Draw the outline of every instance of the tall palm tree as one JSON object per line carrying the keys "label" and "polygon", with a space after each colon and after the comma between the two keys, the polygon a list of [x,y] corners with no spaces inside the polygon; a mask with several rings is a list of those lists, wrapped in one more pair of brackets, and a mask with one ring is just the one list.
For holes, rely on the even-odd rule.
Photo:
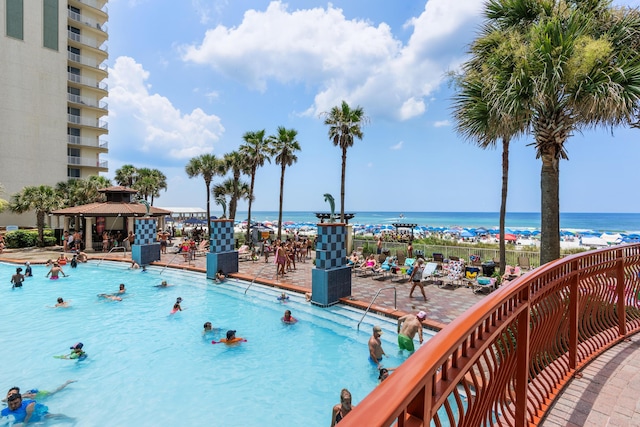
{"label": "tall palm tree", "polygon": [[226,218],[227,216],[227,201],[225,196],[223,195],[219,195],[221,196],[216,196],[214,200],[217,205],[221,206],[223,212],[221,218]]}
{"label": "tall palm tree", "polygon": [[213,154],[204,154],[190,159],[189,163],[185,166],[185,170],[190,179],[198,176],[202,176],[206,187],[207,225],[209,240],[211,237],[211,221],[210,206],[211,184],[214,176],[220,175],[220,176],[224,175],[224,163]]}
{"label": "tall palm tree", "polygon": [[39,186],[32,186],[24,187],[20,192],[13,195],[10,205],[10,210],[16,213],[23,213],[35,210],[36,216],[36,223],[38,231],[38,239],[37,243],[39,247],[44,247],[44,237],[45,215],[50,211],[58,209],[62,206],[59,196],[53,187],[44,185]]}
{"label": "tall palm tree", "polygon": [[92,175],[85,179],[71,179],[57,183],[55,189],[59,196],[62,205],[66,207],[76,206],[91,203],[107,200],[105,195],[97,190],[111,186],[111,181],[107,178],[102,176]]}
{"label": "tall palm tree", "polygon": [[255,177],[258,168],[264,166],[265,162],[271,162],[271,158],[273,151],[269,143],[265,138],[265,130],[246,132],[243,136],[244,144],[239,147],[239,152],[246,156],[248,168],[251,177],[250,186],[250,192],[248,208],[248,223],[246,239],[247,243],[251,241],[251,220],[252,204],[254,199]]}
{"label": "tall palm tree", "polygon": [[224,198],[226,207],[226,196],[229,196],[229,213],[228,218],[235,219],[238,201],[243,200],[248,200],[249,196],[250,188],[248,183],[237,180],[233,178],[229,178],[221,183],[214,186],[212,192],[217,201],[218,197]]}
{"label": "tall palm tree", "polygon": [[247,157],[238,151],[235,151],[225,154],[223,159],[226,170],[232,172],[232,178],[231,182],[232,186],[232,190],[229,205],[229,219],[235,219],[235,216],[239,199],[240,198],[239,187],[241,185],[240,178],[243,173],[250,173]]}
{"label": "tall palm tree", "polygon": [[341,189],[341,199],[340,219],[341,223],[345,223],[344,212],[346,172],[347,149],[353,145],[354,138],[363,139],[362,125],[368,122],[368,118],[364,114],[363,108],[359,106],[353,109],[343,100],[340,106],[334,106],[329,112],[321,113],[325,117],[324,124],[329,126],[328,136],[333,143],[341,148],[342,152]]}
{"label": "tall palm tree", "polygon": [[293,165],[297,160],[296,152],[301,150],[299,143],[296,139],[297,133],[296,129],[289,129],[282,126],[277,128],[277,133],[269,137],[271,143],[275,154],[275,163],[281,166],[280,190],[279,205],[278,228],[277,238],[281,240],[282,220],[283,197],[284,191],[284,180],[286,167]]}
{"label": "tall palm tree", "polygon": [[114,178],[118,185],[127,187],[132,188],[135,181],[138,175],[138,172],[136,167],[127,163],[120,168],[115,171],[115,176]]}
{"label": "tall palm tree", "polygon": [[564,145],[575,131],[600,125],[612,126],[631,123],[640,103],[640,56],[632,47],[639,38],[640,15],[633,10],[612,8],[610,0],[575,1],[551,0],[544,2],[528,0],[490,0],[485,9],[486,22],[479,37],[473,44],[471,62],[481,63],[485,71],[488,104],[497,118],[509,118],[519,121],[511,128],[526,129],[533,134],[537,158],[541,159],[541,264],[560,257],[559,188],[560,161],[569,159]]}
{"label": "tall palm tree", "polygon": [[481,62],[468,61],[464,69],[464,75],[453,76],[458,90],[454,97],[454,117],[458,133],[471,140],[475,141],[481,149],[496,148],[498,139],[502,139],[502,177],[501,200],[499,219],[499,247],[500,271],[505,271],[506,263],[505,228],[506,216],[506,208],[508,189],[509,159],[509,146],[511,138],[524,132],[524,129],[515,127],[523,122],[514,117],[502,117],[495,115],[498,111],[489,104],[488,93],[490,89],[491,76],[487,76]]}

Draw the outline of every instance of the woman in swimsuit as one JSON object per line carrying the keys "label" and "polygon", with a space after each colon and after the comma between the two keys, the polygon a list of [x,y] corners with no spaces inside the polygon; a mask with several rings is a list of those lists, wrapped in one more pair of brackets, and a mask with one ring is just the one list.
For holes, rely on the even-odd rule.
{"label": "woman in swimsuit", "polygon": [[332,420],[331,427],[333,427],[345,417],[353,408],[352,403],[352,397],[350,392],[346,389],[342,389],[340,396],[340,404],[334,405],[332,413]]}

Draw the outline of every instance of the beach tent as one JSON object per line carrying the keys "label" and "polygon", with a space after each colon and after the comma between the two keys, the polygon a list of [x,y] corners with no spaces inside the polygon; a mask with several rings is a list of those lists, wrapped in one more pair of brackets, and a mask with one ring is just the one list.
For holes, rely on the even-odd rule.
{"label": "beach tent", "polygon": [[622,236],[618,233],[614,234],[610,234],[604,233],[599,237],[604,240],[608,243],[614,244],[619,243],[622,241]]}
{"label": "beach tent", "polygon": [[609,245],[608,242],[600,237],[594,236],[586,236],[581,238],[581,245],[585,246],[596,247],[604,247]]}
{"label": "beach tent", "polygon": [[[509,233],[505,233],[504,238],[505,241],[515,241],[517,240],[517,236],[514,234]],[[498,233],[495,238],[500,239],[500,235]]]}
{"label": "beach tent", "polygon": [[460,237],[465,238],[472,238],[477,236],[477,235],[474,231],[468,230],[464,230],[460,233]]}

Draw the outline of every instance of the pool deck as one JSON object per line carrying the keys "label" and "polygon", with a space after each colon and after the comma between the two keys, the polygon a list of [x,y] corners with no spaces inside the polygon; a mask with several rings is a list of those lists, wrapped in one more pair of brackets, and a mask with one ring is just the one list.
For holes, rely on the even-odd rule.
{"label": "pool deck", "polygon": [[[640,426],[640,336],[633,336],[631,340],[615,346],[585,368],[581,379],[573,379],[553,406],[547,417],[541,425],[546,427],[567,426]],[[424,326],[438,331],[482,299],[483,295],[474,293],[470,288],[442,289],[434,285],[424,286],[429,301],[424,301],[419,292],[414,292],[414,298],[409,298],[410,283],[406,280],[393,281],[389,278],[352,276],[352,296],[340,302],[366,309],[379,290],[383,289],[372,307],[378,313],[394,318],[409,313],[424,310],[427,314]],[[284,278],[276,279],[272,256],[267,264],[262,258],[258,261],[239,261],[239,271],[234,277],[284,289],[290,292],[311,292],[312,259],[296,264],[296,270],[287,273]],[[0,261],[23,263],[28,260],[33,264],[43,264],[48,259],[56,259],[61,250],[26,249],[22,250],[5,250],[0,256]],[[185,262],[182,255],[166,254],[155,265],[202,272],[206,272],[206,256],[199,256],[193,261]],[[131,262],[131,253],[115,252],[107,255],[97,252],[87,254],[90,260],[102,259],[126,262]]]}

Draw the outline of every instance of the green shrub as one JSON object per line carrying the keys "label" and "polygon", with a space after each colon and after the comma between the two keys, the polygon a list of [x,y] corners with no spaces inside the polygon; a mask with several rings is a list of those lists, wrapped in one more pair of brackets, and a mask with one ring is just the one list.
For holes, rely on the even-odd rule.
{"label": "green shrub", "polygon": [[[38,234],[37,230],[17,230],[8,232],[5,235],[5,243],[8,248],[20,248],[33,247],[37,245]],[[45,229],[43,238],[45,246],[55,246],[57,243],[53,230],[49,229]]]}

